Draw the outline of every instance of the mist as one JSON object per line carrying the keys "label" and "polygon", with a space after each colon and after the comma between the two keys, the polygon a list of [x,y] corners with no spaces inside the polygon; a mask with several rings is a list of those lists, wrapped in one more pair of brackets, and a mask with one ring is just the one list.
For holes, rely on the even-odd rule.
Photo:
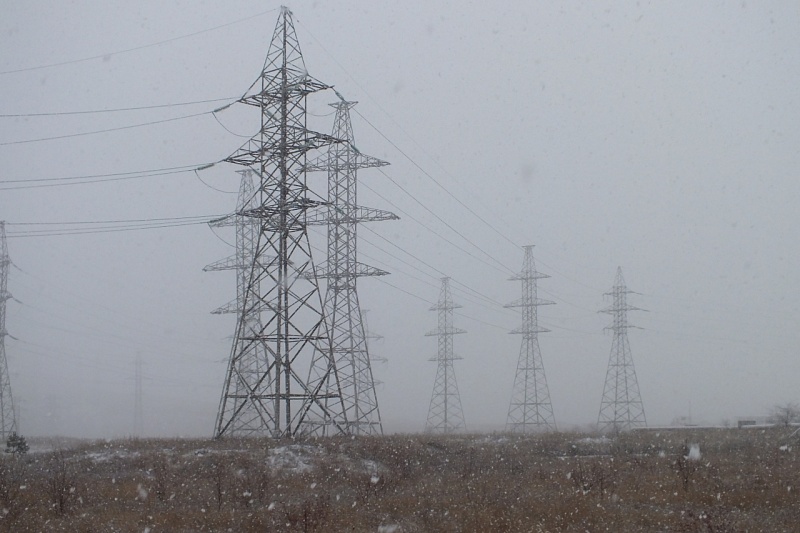
{"label": "mist", "polygon": [[[534,245],[541,297],[556,303],[539,309],[539,342],[558,428],[589,428],[596,424],[611,345],[607,295],[621,265],[633,304],[648,311],[631,312],[629,338],[648,425],[667,425],[682,417],[698,424],[720,424],[767,413],[774,405],[798,400],[800,293],[797,283],[800,185],[798,179],[800,51],[796,45],[800,13],[792,3],[591,3],[511,2],[498,9],[466,2],[331,3],[299,1],[290,6],[308,71],[354,102],[353,127],[357,149],[391,163],[390,167],[359,171],[359,204],[395,212],[401,219],[359,226],[359,260],[392,273],[380,279],[359,279],[358,293],[372,332],[383,336],[369,350],[387,360],[372,367],[385,433],[423,431],[435,375],[436,340],[424,334],[435,327],[440,278],[451,276],[456,326],[468,332],[455,338],[456,367],[467,431],[501,431],[505,424],[520,345],[518,312],[502,306],[519,298],[520,284],[507,280],[522,267],[524,245]],[[211,436],[219,403],[236,317],[210,313],[237,295],[234,273],[203,272],[203,267],[233,253],[234,232],[202,223],[235,210],[240,168],[221,162],[258,129],[258,114],[242,105],[221,109],[241,96],[260,74],[280,4],[238,0],[215,6],[197,2],[144,2],[116,5],[89,0],[71,3],[20,3],[7,6],[0,27],[0,219],[7,222],[10,271],[5,347],[21,434],[112,438],[134,434],[136,357],[142,360],[143,436]],[[329,134],[336,95],[330,91],[309,97],[309,128]],[[311,229],[316,262],[324,261],[325,228]],[[308,174],[310,188],[325,195],[325,173]],[[122,231],[110,231],[118,220],[134,221]]]}

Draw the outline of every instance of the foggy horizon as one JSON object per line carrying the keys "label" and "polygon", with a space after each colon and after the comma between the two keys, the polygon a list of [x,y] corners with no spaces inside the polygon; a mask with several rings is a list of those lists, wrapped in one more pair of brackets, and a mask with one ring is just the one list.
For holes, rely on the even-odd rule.
{"label": "foggy horizon", "polygon": [[[699,424],[733,424],[738,417],[766,416],[775,405],[798,401],[800,292],[797,283],[800,183],[797,179],[800,104],[794,94],[800,80],[800,11],[789,3],[649,4],[514,2],[499,9],[476,4],[404,2],[375,5],[302,1],[290,5],[308,73],[351,101],[355,144],[361,152],[390,162],[390,167],[359,170],[358,204],[397,213],[399,220],[359,225],[359,261],[391,272],[388,277],[359,279],[357,292],[371,331],[384,339],[370,342],[370,353],[388,360],[372,364],[384,432],[423,432],[436,370],[436,340],[424,335],[435,327],[440,277],[451,276],[456,310],[456,372],[468,432],[501,431],[505,425],[520,345],[520,312],[502,306],[519,298],[520,283],[508,279],[522,268],[523,246],[532,244],[537,270],[552,277],[538,280],[539,296],[556,303],[538,308],[539,324],[551,331],[538,337],[558,429],[590,429],[597,420],[612,340],[607,296],[621,266],[633,305],[648,311],[629,313],[629,339],[648,425],[661,427],[681,418]],[[257,110],[229,103],[243,95],[260,74],[281,4],[236,0],[219,7],[187,2],[110,6],[88,0],[66,5],[12,4],[0,24],[0,132],[0,220],[5,220],[11,261],[5,346],[20,432],[26,436],[123,437],[134,434],[135,360],[142,359],[143,437],[212,436],[236,317],[210,312],[237,297],[234,272],[202,272],[205,266],[232,254],[233,229],[208,227],[204,221],[235,211],[240,167],[222,162],[259,128]],[[327,91],[308,96],[309,129],[330,134],[337,94]],[[325,227],[309,230],[316,265],[324,262]],[[327,195],[325,172],[306,176],[313,193]]]}

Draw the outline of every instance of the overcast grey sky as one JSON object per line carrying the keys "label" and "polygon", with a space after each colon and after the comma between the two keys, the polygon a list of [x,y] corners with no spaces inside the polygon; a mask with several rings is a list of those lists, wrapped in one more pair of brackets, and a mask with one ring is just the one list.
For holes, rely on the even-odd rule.
{"label": "overcast grey sky", "polygon": [[[496,8],[481,2],[296,2],[290,5],[309,72],[358,104],[352,117],[358,149],[393,163],[385,169],[414,199],[376,170],[361,171],[360,203],[397,212],[402,220],[361,227],[362,261],[393,272],[386,280],[361,279],[358,292],[373,331],[386,337],[372,348],[389,361],[374,368],[386,431],[422,430],[435,374],[436,340],[423,334],[436,326],[436,314],[426,310],[437,297],[442,273],[453,277],[454,299],[464,305],[454,322],[469,333],[456,337],[457,369],[467,427],[478,430],[503,428],[521,339],[507,333],[519,324],[518,314],[499,305],[519,298],[520,285],[506,280],[522,266],[522,245],[534,243],[538,269],[553,276],[540,281],[540,296],[558,303],[540,309],[540,323],[553,331],[539,337],[557,423],[563,428],[596,422],[611,342],[604,298],[620,265],[633,294],[630,302],[650,312],[631,314],[630,342],[649,424],[666,424],[679,415],[710,423],[766,412],[776,403],[800,400],[798,249],[800,141],[800,6],[795,2],[507,2]],[[208,112],[241,95],[259,74],[281,4],[255,0],[85,2],[4,2],[0,32],[0,217],[10,224],[206,216],[232,211],[238,184],[237,168],[223,163],[199,174],[186,173],[86,184],[19,188],[25,181],[199,165],[224,159],[255,131],[253,108],[209,114],[99,134],[21,143],[29,140],[123,127]],[[6,348],[15,398],[21,405],[21,431],[28,435],[122,436],[133,432],[134,360],[139,353],[144,361],[144,426],[148,435],[211,435],[235,321],[209,312],[235,297],[234,273],[202,273],[203,266],[232,253],[233,234],[198,224],[165,229],[33,238],[10,235],[49,226],[8,226],[13,269],[8,288],[21,303],[8,303]],[[310,127],[330,132],[331,92],[310,98]],[[133,111],[53,116],[7,116],[185,103],[213,99],[220,101]],[[468,243],[424,209],[422,204],[469,238]],[[325,192],[324,176],[311,175],[308,183]]]}

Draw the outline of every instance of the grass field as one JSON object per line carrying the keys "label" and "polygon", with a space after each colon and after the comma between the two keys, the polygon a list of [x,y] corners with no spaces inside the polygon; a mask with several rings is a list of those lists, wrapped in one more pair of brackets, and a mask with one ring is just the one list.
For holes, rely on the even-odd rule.
{"label": "grass field", "polygon": [[639,431],[608,438],[580,434],[556,433],[522,437],[501,434],[453,436],[401,435],[371,438],[335,438],[288,442],[256,439],[196,440],[127,440],[79,443],[17,457],[5,455],[0,463],[0,531],[139,532],[264,531],[449,532],[661,531],[678,532],[800,531],[800,439],[788,428],[760,429],[696,429]]}

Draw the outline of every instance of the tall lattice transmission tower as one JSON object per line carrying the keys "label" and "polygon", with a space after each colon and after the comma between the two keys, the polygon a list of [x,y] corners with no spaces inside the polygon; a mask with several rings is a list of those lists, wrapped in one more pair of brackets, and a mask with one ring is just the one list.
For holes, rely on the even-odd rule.
{"label": "tall lattice transmission tower", "polygon": [[627,295],[632,292],[626,286],[622,273],[621,267],[618,267],[613,289],[605,295],[613,297],[613,304],[600,312],[613,315],[613,323],[609,328],[613,333],[613,339],[609,362],[598,419],[598,426],[601,431],[610,432],[622,431],[638,427],[646,427],[646,419],[626,330],[634,326],[628,325],[627,312],[641,309],[627,304]]}
{"label": "tall lattice transmission tower", "polygon": [[[307,231],[307,212],[324,204],[310,198],[305,175],[308,152],[338,141],[330,136],[310,131],[306,126],[306,99],[309,94],[331,88],[308,75],[290,11],[282,7],[262,72],[240,102],[260,109],[261,125],[259,132],[225,161],[252,168],[257,178],[253,200],[238,215],[255,219],[258,229],[239,316],[261,315],[261,321],[256,332],[249,332],[244,320],[238,320],[230,363],[215,431],[217,438],[226,435],[242,423],[240,416],[256,417],[272,437],[291,437],[303,434],[345,433],[347,428],[338,377],[331,348],[331,337],[324,317],[322,300]],[[264,349],[266,360],[257,380],[240,380],[231,369],[249,350]],[[245,389],[236,393],[237,383]]]}
{"label": "tall lattice transmission tower", "polygon": [[462,358],[455,355],[453,349],[453,335],[466,332],[453,326],[453,319],[454,309],[462,307],[454,303],[450,291],[449,278],[445,277],[441,279],[442,283],[438,302],[429,309],[438,312],[438,328],[425,335],[438,337],[438,355],[430,360],[438,363],[436,376],[427,419],[425,427],[425,432],[438,433],[451,433],[461,431],[466,429],[459,392],[452,361]]}
{"label": "tall lattice transmission tower", "polygon": [[328,152],[308,165],[308,171],[328,171],[328,211],[315,218],[310,215],[307,223],[325,223],[328,229],[327,262],[318,269],[319,275],[328,279],[325,303],[325,311],[332,337],[332,345],[347,421],[348,434],[369,435],[382,434],[382,425],[366,337],[357,290],[357,281],[359,277],[387,275],[386,271],[359,262],[357,255],[357,228],[360,223],[398,219],[395,214],[385,211],[359,206],[357,202],[357,170],[366,168],[385,166],[386,162],[363,154],[356,149],[349,110],[357,103],[342,100],[332,105],[336,110],[332,136],[344,142],[329,145]]}
{"label": "tall lattice transmission tower", "polygon": [[549,330],[538,325],[538,307],[555,303],[538,298],[537,280],[551,276],[537,272],[533,255],[533,246],[524,246],[524,260],[521,272],[509,279],[513,281],[521,281],[523,297],[505,306],[521,309],[522,325],[510,333],[523,335],[512,395],[506,423],[506,431],[525,433],[541,430],[556,430],[556,425],[537,335]]}
{"label": "tall lattice transmission tower", "polygon": [[8,250],[5,226],[5,221],[0,221],[0,441],[5,442],[8,436],[17,431],[16,413],[12,396],[10,380],[5,349],[5,338],[8,334],[6,327],[6,302],[13,297],[8,291],[8,279],[11,263]]}

